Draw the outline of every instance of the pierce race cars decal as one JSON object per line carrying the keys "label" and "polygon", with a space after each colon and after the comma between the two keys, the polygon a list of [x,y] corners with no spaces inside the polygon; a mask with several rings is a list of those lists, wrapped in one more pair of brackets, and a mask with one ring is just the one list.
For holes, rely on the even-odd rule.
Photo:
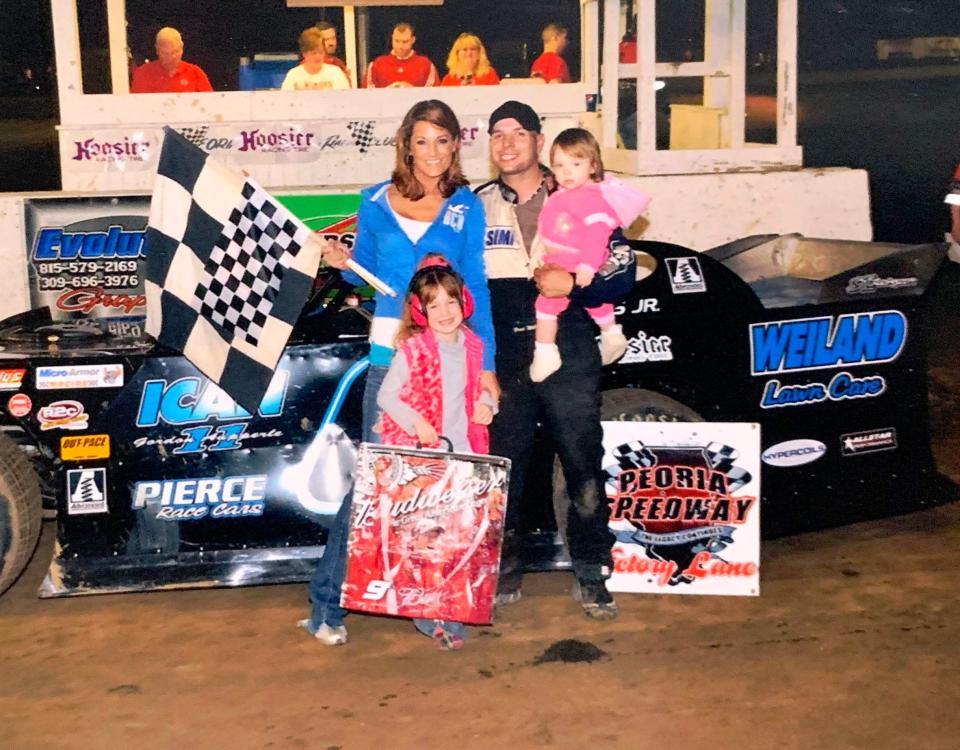
{"label": "pierce race cars decal", "polygon": [[218,519],[262,516],[265,509],[268,477],[264,474],[255,475],[139,481],[135,484],[131,507],[159,520],[174,521],[187,521],[208,518]]}

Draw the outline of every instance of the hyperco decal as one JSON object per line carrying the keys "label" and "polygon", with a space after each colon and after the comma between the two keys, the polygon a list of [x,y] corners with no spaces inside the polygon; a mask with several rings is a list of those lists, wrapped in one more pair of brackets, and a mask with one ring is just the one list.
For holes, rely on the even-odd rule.
{"label": "hyperco decal", "polygon": [[695,257],[687,257],[683,258],[666,258],[671,288],[674,294],[693,293],[701,293],[706,291],[706,285],[699,259]]}
{"label": "hyperco decal", "polygon": [[205,518],[237,518],[263,515],[266,501],[267,475],[256,475],[140,481],[135,484],[131,508],[135,510],[148,512],[160,520],[178,521],[197,520]]}
{"label": "hyperco decal", "polygon": [[[688,588],[690,593],[724,593],[756,595],[759,583],[759,525],[758,478],[759,430],[753,425],[697,425],[694,432],[689,424],[651,425],[639,423],[619,428],[619,423],[604,423],[606,460],[607,490],[610,507],[610,527],[617,541],[613,551],[614,573],[610,589],[625,591],[663,591],[673,587]],[[672,437],[683,431],[683,444],[655,444],[653,440]],[[722,436],[723,442],[702,442],[705,431]],[[748,452],[741,458],[741,448]]]}
{"label": "hyperco decal", "polygon": [[672,351],[672,338],[666,335],[658,336],[649,336],[643,331],[638,331],[636,335],[628,340],[626,352],[618,364],[625,364],[664,361],[670,361],[674,359]]}
{"label": "hyperco decal", "polygon": [[880,428],[873,430],[869,430],[845,434],[840,437],[842,455],[846,457],[881,451],[893,450],[897,448],[897,434],[895,428]]}
{"label": "hyperco decal", "polygon": [[[205,378],[191,376],[172,381],[161,379],[149,380],[144,383],[135,425],[140,428],[155,427],[161,424],[178,425],[194,425],[180,431],[179,435],[164,437],[141,436],[134,439],[133,446],[137,448],[148,446],[172,448],[175,454],[231,450],[239,448],[247,441],[255,439],[273,439],[283,435],[280,429],[272,429],[253,432],[248,431],[248,424],[253,415],[241,407],[213,382]],[[258,415],[263,418],[279,417],[283,410],[289,373],[284,370],[277,370],[258,409]]]}
{"label": "hyperco decal", "polygon": [[827,449],[822,442],[810,439],[795,439],[778,443],[764,450],[761,456],[762,461],[769,465],[777,467],[792,467],[807,464],[817,460],[825,454]]}
{"label": "hyperco decal", "polygon": [[41,367],[36,370],[36,390],[80,389],[87,388],[112,388],[121,387],[124,382],[123,366],[119,364],[75,366],[64,365]]}
{"label": "hyperco decal", "polygon": [[104,513],[108,511],[107,499],[106,468],[93,468],[89,469],[67,470],[67,514],[72,515],[78,515],[96,513]]}
{"label": "hyperco decal", "polygon": [[74,437],[62,437],[60,444],[60,458],[65,461],[83,461],[110,458],[110,438],[108,434],[91,434]]}
{"label": "hyperco decal", "polygon": [[[750,324],[751,374],[755,376],[886,363],[895,360],[904,348],[907,338],[907,320],[900,311],[888,310]],[[886,379],[881,376],[856,377],[847,371],[839,371],[828,381],[814,381],[798,384],[782,384],[779,379],[771,379],[765,384],[760,403],[761,408],[773,408],[821,402],[875,397],[886,391]]]}
{"label": "hyperco decal", "polygon": [[74,400],[61,400],[49,404],[38,409],[37,416],[41,431],[45,431],[57,429],[72,430],[82,430],[87,429],[89,416],[86,412],[83,404]]}

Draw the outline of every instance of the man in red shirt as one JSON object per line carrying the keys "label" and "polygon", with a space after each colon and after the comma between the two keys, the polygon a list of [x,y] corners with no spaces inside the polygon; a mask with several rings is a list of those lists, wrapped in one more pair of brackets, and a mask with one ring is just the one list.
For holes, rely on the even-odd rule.
{"label": "man in red shirt", "polygon": [[416,39],[413,28],[409,23],[403,22],[396,25],[392,31],[391,42],[392,48],[390,53],[378,57],[369,64],[364,77],[363,87],[372,88],[428,86],[437,85],[439,78],[435,67],[427,57],[416,53],[413,49]]}
{"label": "man in red shirt", "polygon": [[542,36],[544,51],[534,62],[531,68],[531,77],[538,77],[543,79],[548,83],[570,83],[570,77],[568,67],[561,55],[567,44],[567,30],[561,23],[550,23],[543,29]]}
{"label": "man in red shirt", "polygon": [[134,70],[130,93],[180,93],[209,92],[213,89],[204,71],[198,66],[182,61],[183,43],[180,33],[172,27],[164,27],[156,35],[155,48],[158,59],[141,65]]}
{"label": "man in red shirt", "polygon": [[327,21],[320,21],[315,24],[316,28],[321,32],[321,37],[323,41],[323,48],[325,55],[325,62],[339,67],[344,73],[352,86],[351,74],[344,61],[336,56],[338,45],[338,41],[336,27],[331,23]]}

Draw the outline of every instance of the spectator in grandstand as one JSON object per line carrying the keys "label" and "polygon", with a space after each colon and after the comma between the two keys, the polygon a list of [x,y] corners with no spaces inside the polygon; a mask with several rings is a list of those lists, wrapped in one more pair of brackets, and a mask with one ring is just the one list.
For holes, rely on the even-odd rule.
{"label": "spectator in grandstand", "polygon": [[363,86],[370,88],[436,86],[439,78],[435,67],[427,57],[416,53],[413,48],[416,41],[415,33],[411,24],[402,21],[393,28],[391,38],[391,52],[376,58],[368,65],[364,78]]}
{"label": "spectator in grandstand", "polygon": [[570,83],[570,74],[566,63],[561,55],[567,45],[568,33],[566,27],[559,23],[554,22],[545,26],[542,32],[542,36],[544,51],[534,62],[531,68],[531,77],[538,77],[549,83]]}
{"label": "spectator in grandstand", "polygon": [[500,80],[498,75],[491,65],[484,46],[478,37],[471,33],[466,32],[459,35],[450,50],[447,61],[448,72],[441,82],[441,86],[490,85],[499,84]]}
{"label": "spectator in grandstand", "polygon": [[298,42],[302,58],[301,64],[288,71],[280,90],[335,89],[350,89],[350,83],[345,73],[337,65],[327,62],[323,34],[317,27],[309,27],[300,34]]}
{"label": "spectator in grandstand", "polygon": [[159,29],[155,39],[156,60],[144,63],[134,70],[130,91],[134,93],[182,93],[209,92],[213,90],[206,74],[200,67],[182,60],[184,45],[180,32],[171,26]]}

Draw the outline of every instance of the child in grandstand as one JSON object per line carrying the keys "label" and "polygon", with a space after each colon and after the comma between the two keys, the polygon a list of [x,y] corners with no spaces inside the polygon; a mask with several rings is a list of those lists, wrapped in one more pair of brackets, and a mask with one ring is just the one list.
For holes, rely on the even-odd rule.
{"label": "child in grandstand", "polygon": [[[644,209],[650,200],[644,193],[618,180],[605,176],[598,142],[587,130],[572,128],[562,131],[553,142],[550,153],[551,166],[560,189],[548,197],[538,218],[538,232],[546,247],[544,262],[560,265],[575,276],[575,286],[587,287],[597,271],[607,260],[609,234],[619,226],[629,226]],[[540,383],[559,369],[562,363],[556,343],[558,317],[569,305],[569,298],[548,298],[541,295],[536,298],[536,324],[534,356],[530,369],[530,380]],[[616,322],[612,303],[586,309],[601,330],[600,345],[603,364],[610,364],[622,356],[626,348],[626,338]]]}
{"label": "child in grandstand", "polygon": [[[438,447],[441,435],[447,438],[455,452],[489,453],[488,427],[498,406],[489,392],[480,387],[484,343],[464,323],[473,310],[473,301],[461,278],[440,255],[428,255],[412,278],[408,292],[408,303],[398,335],[397,350],[378,394],[378,404],[383,412],[381,427],[382,442],[389,445]],[[464,643],[467,632],[463,623],[431,620],[414,620],[417,629],[434,640],[442,650],[459,649]]]}

